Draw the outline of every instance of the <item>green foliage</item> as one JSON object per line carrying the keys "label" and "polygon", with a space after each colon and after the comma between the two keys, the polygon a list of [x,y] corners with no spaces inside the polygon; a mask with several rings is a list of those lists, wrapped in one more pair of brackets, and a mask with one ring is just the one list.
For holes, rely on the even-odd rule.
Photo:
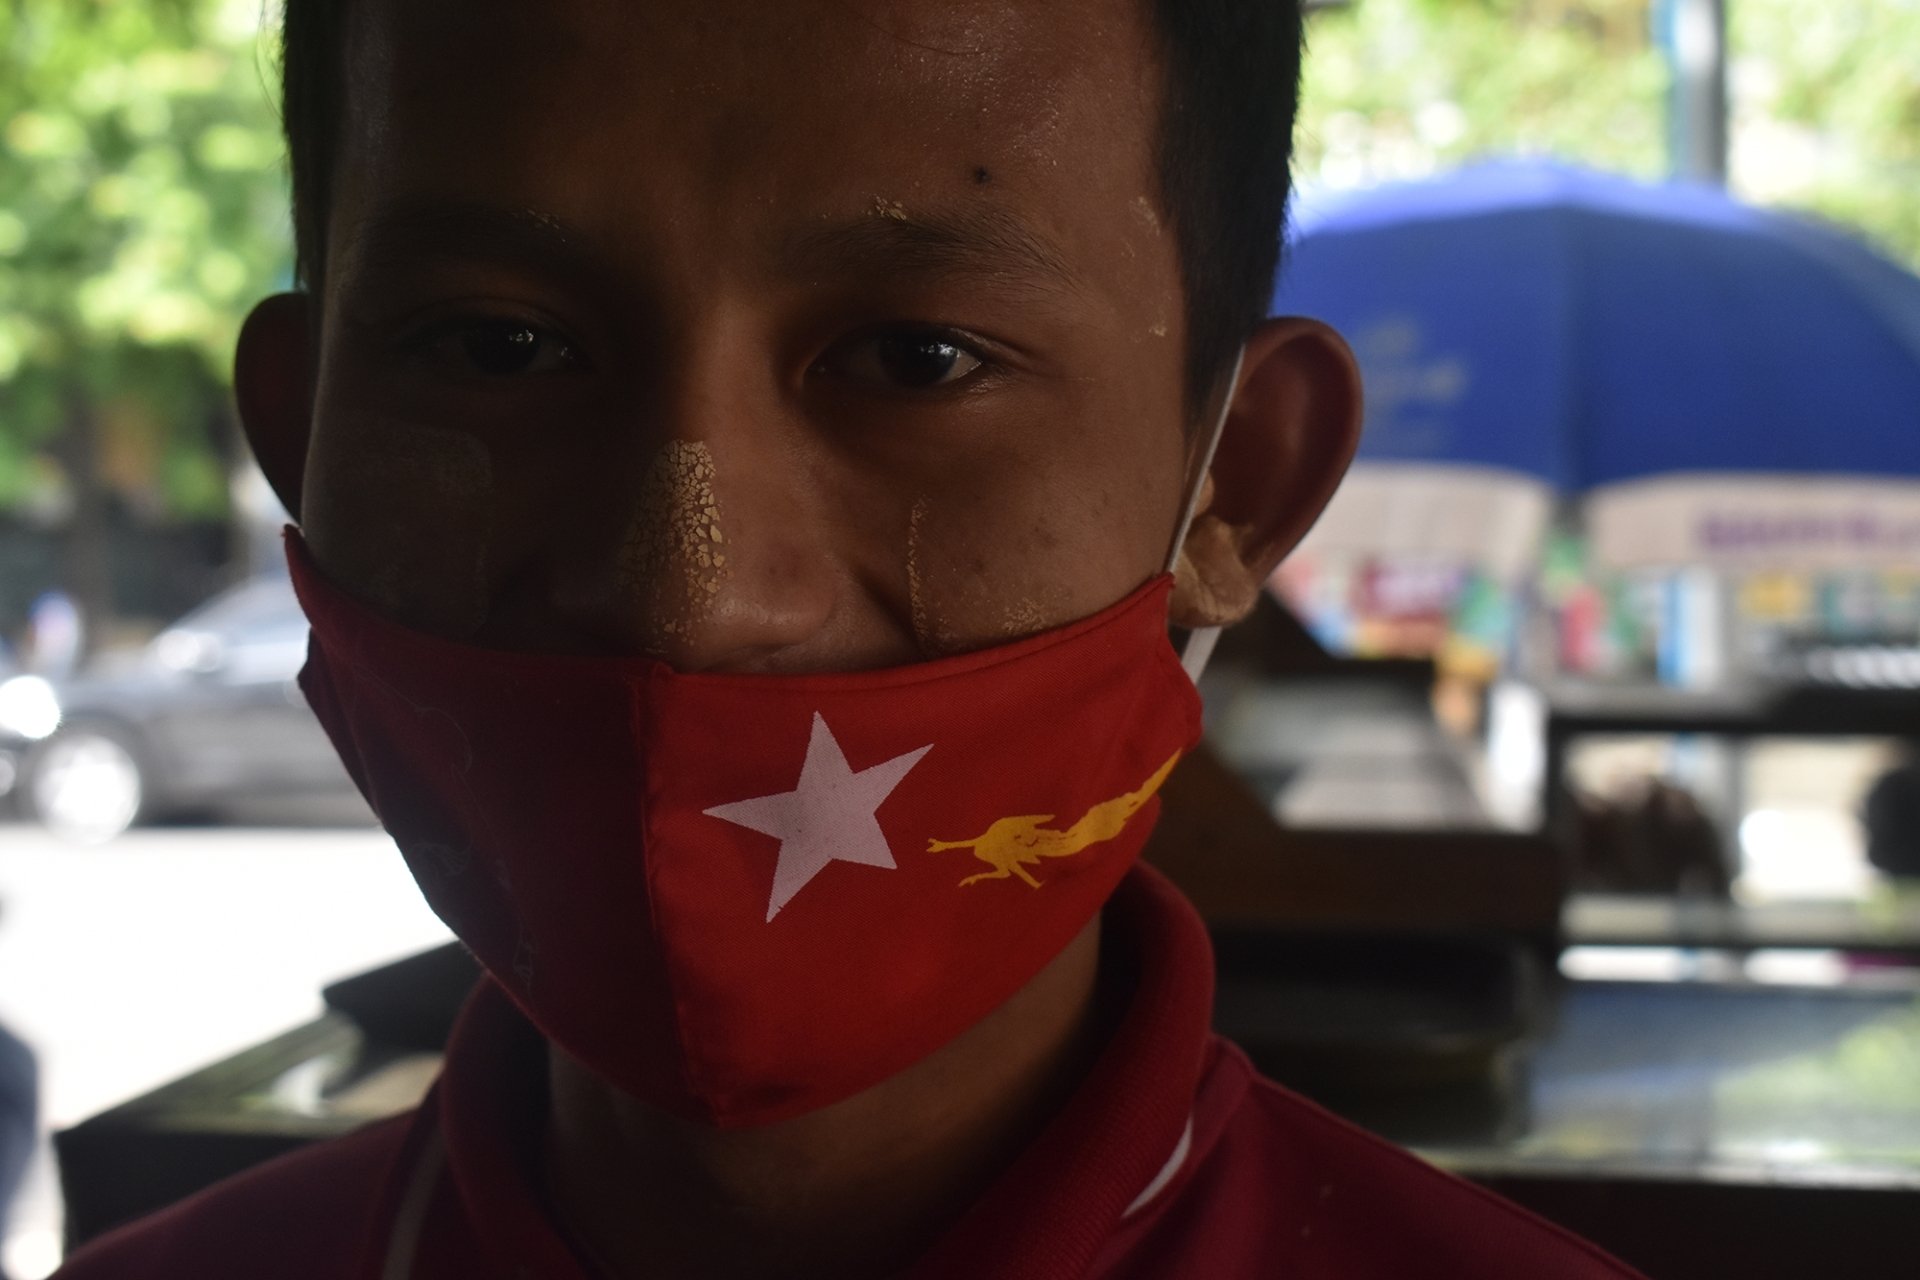
{"label": "green foliage", "polygon": [[285,276],[289,255],[281,143],[260,45],[260,0],[14,0],[0,11],[0,509],[19,503],[44,480],[76,415],[90,415],[105,480],[135,503],[181,515],[215,515],[225,507],[219,435],[233,338],[246,306]]}
{"label": "green foliage", "polygon": [[1807,208],[1863,230],[1889,252],[1920,270],[1920,0],[1850,0],[1846,4],[1811,5],[1795,0],[1734,0],[1730,13],[1735,117],[1733,178],[1736,188],[1752,199]]}
{"label": "green foliage", "polygon": [[[1544,153],[1649,179],[1667,172],[1667,69],[1652,36],[1655,0],[1359,0],[1312,17],[1296,168],[1303,185],[1343,187],[1425,175],[1491,153]],[[1746,199],[1813,210],[1863,231],[1897,256],[1920,267],[1920,26],[1920,0],[1864,0],[1812,6],[1802,0],[1728,0],[1732,97],[1731,186]]]}
{"label": "green foliage", "polygon": [[1360,0],[1349,8],[1325,11],[1311,19],[1296,167],[1303,184],[1341,187],[1424,176],[1486,154],[1546,154],[1651,178],[1665,168],[1667,76],[1663,58],[1650,39],[1649,0]]}

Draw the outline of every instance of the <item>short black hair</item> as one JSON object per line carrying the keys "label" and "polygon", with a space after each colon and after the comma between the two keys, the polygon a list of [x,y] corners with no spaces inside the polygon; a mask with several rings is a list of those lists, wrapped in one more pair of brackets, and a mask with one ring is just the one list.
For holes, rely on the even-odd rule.
{"label": "short black hair", "polygon": [[[1303,31],[1300,0],[1149,0],[1165,72],[1157,159],[1162,200],[1175,236],[1187,313],[1186,387],[1191,412],[1206,404],[1241,342],[1267,314],[1278,264],[1290,185],[1292,134],[1298,103]],[[283,112],[291,172],[297,279],[316,289],[324,273],[327,223],[342,105],[348,0],[285,0],[282,40]]]}
{"label": "short black hair", "polygon": [[1186,387],[1190,411],[1200,412],[1246,336],[1268,315],[1278,269],[1289,194],[1293,131],[1298,107],[1303,44],[1301,0],[1151,0],[1165,67],[1158,158],[1161,197],[1176,237],[1187,313]]}

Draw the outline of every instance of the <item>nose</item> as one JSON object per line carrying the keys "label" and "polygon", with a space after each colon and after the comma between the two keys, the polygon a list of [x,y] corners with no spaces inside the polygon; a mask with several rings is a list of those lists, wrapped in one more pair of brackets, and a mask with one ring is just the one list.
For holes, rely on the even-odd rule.
{"label": "nose", "polygon": [[778,426],[778,406],[743,404],[744,396],[688,396],[666,415],[668,431],[653,426],[617,470],[594,485],[608,509],[581,522],[593,532],[552,570],[553,606],[576,632],[591,638],[595,648],[659,657],[681,672],[780,669],[783,654],[802,650],[827,624],[843,591],[829,539],[790,433]]}

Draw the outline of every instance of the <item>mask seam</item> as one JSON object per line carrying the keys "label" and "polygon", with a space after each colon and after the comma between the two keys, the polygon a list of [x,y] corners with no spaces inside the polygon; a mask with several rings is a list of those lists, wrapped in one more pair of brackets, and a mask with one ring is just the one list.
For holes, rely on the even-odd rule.
{"label": "mask seam", "polygon": [[658,777],[650,765],[653,757],[653,737],[642,709],[655,698],[655,685],[663,680],[664,672],[657,666],[645,672],[639,680],[627,679],[629,728],[640,747],[640,758],[636,763],[643,784],[635,789],[642,866],[646,890],[649,929],[660,944],[658,950],[663,981],[673,1013],[673,1034],[675,1042],[674,1069],[683,1096],[699,1099],[703,1109],[710,1117],[716,1110],[709,1099],[695,1090],[688,1045],[690,1021],[663,922],[657,877],[661,860],[647,855],[646,850],[655,847],[651,822]]}

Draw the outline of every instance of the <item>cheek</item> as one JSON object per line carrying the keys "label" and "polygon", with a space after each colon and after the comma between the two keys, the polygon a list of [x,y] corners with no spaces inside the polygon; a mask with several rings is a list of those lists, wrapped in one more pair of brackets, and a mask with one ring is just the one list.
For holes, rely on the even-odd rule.
{"label": "cheek", "polygon": [[305,534],[322,568],[342,585],[397,621],[452,638],[470,637],[485,621],[488,604],[488,568],[494,542],[494,470],[487,447],[468,433],[403,422],[330,422],[319,416],[303,502]]}
{"label": "cheek", "polygon": [[1177,457],[1166,465],[1167,475],[1152,475],[1108,457],[1015,470],[983,483],[942,485],[914,496],[900,543],[914,635],[923,653],[934,656],[994,645],[1075,621],[1114,604],[1163,568],[1178,498]]}

